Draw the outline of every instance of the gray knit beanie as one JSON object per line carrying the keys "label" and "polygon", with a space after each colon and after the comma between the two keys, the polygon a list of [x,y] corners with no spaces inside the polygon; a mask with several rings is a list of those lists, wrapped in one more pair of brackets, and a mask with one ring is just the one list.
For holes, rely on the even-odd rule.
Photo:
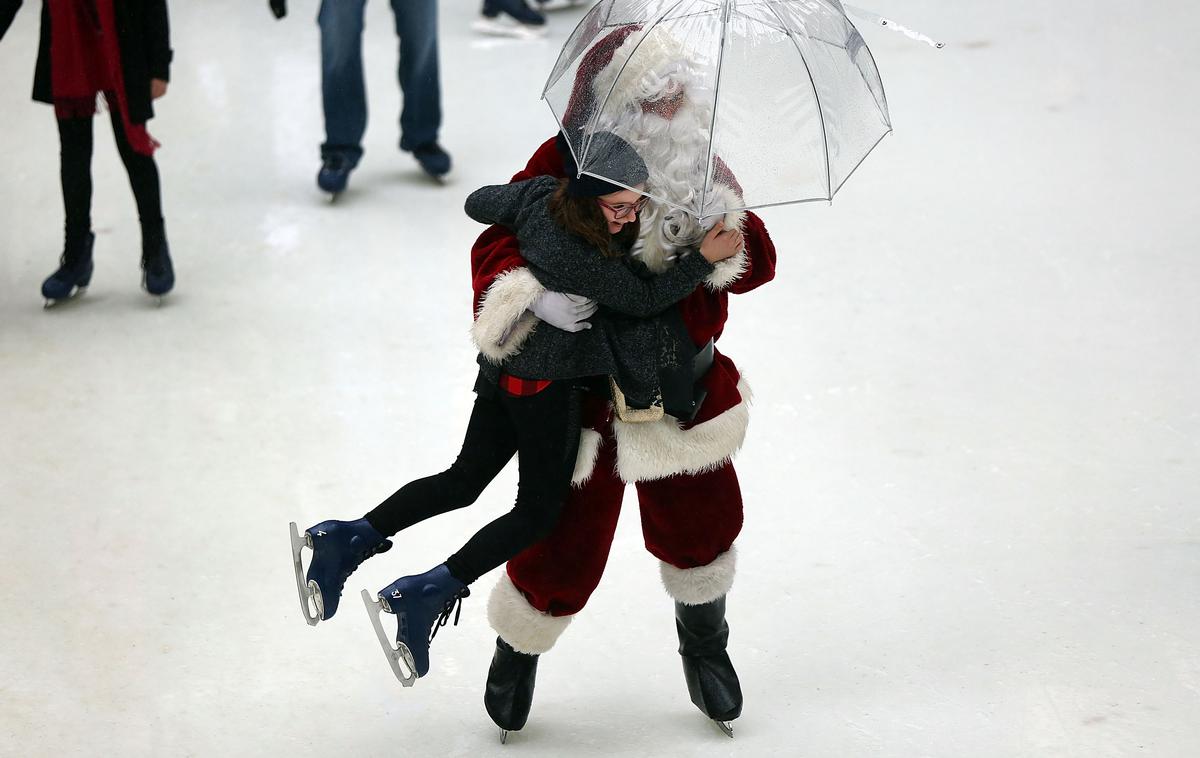
{"label": "gray knit beanie", "polygon": [[570,179],[567,188],[567,194],[578,197],[596,197],[621,191],[627,187],[631,188],[646,181],[648,173],[645,163],[630,144],[612,132],[597,132],[592,135],[586,151],[586,170],[603,175],[605,180],[589,174],[577,176],[573,166],[568,167]]}

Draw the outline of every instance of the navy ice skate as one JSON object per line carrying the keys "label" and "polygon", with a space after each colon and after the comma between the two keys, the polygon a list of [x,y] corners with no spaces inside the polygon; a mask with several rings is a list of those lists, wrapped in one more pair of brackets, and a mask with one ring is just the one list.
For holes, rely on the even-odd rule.
{"label": "navy ice skate", "polygon": [[524,0],[484,0],[480,17],[473,23],[472,28],[479,33],[495,36],[515,37],[521,39],[533,39],[546,36],[546,21],[543,15],[529,6]]}
{"label": "navy ice skate", "polygon": [[142,261],[143,277],[142,286],[150,295],[158,297],[161,305],[161,298],[173,288],[175,281],[175,276],[167,242],[164,236],[151,242],[143,248]]}
{"label": "navy ice skate", "polygon": [[435,180],[440,180],[451,170],[451,157],[437,142],[431,142],[414,148],[411,152],[425,173]]}
{"label": "navy ice skate", "polygon": [[[429,669],[429,646],[439,628],[448,622],[451,612],[455,613],[454,624],[458,623],[462,599],[470,595],[469,588],[451,574],[445,563],[421,575],[402,577],[378,593],[374,601],[365,589],[362,596],[378,638],[393,671],[404,687],[412,686],[416,679],[427,674]],[[380,618],[381,611],[395,614],[398,624],[395,649],[390,644]]]}
{"label": "navy ice skate", "polygon": [[355,167],[355,162],[349,156],[335,152],[322,156],[322,165],[317,177],[317,183],[320,189],[335,196],[341,193],[346,189],[350,173]]}
{"label": "navy ice skate", "polygon": [[[296,582],[301,604],[307,623],[312,626],[335,615],[345,581],[358,566],[368,558],[391,548],[392,543],[372,527],[365,518],[349,522],[331,520],[322,522],[306,530],[302,536],[298,534],[296,522],[289,523]],[[306,547],[314,551],[307,573],[302,569],[301,552]]]}
{"label": "navy ice skate", "polygon": [[64,246],[64,251],[60,259],[60,267],[43,282],[41,290],[47,308],[56,302],[68,299],[75,293],[81,293],[86,290],[92,276],[94,268],[93,258],[94,234],[89,232],[86,237],[68,238]]}

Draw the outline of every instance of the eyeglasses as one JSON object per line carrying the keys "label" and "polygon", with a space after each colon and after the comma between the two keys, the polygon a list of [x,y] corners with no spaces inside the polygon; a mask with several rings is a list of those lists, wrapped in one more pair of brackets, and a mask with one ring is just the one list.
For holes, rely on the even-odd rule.
{"label": "eyeglasses", "polygon": [[614,205],[606,202],[597,198],[597,203],[612,212],[615,219],[621,219],[627,216],[632,212],[636,213],[641,211],[648,201],[649,197],[643,197],[633,203],[622,203]]}

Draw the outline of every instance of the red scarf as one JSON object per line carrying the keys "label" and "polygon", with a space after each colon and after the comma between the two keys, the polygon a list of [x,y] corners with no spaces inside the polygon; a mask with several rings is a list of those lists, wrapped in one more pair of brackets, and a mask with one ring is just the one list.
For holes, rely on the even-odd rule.
{"label": "red scarf", "polygon": [[89,117],[95,115],[97,95],[104,93],[110,109],[115,107],[120,113],[127,139],[135,152],[150,156],[160,144],[150,136],[144,124],[133,124],[130,119],[117,35],[113,0],[48,0],[51,26],[51,91],[57,118],[63,119]]}

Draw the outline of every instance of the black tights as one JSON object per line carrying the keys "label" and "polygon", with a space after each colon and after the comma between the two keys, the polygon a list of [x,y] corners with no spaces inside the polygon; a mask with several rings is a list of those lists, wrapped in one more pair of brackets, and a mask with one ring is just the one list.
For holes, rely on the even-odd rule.
{"label": "black tights", "polygon": [[[60,172],[65,210],[65,229],[68,240],[85,238],[91,230],[93,117],[58,119],[61,150]],[[163,223],[159,175],[153,158],[134,151],[127,140],[119,112],[110,106],[111,118],[116,145],[127,172],[136,202],[143,235],[143,247],[156,246],[163,234]]]}
{"label": "black tights", "polygon": [[519,491],[513,508],[478,531],[465,545],[446,562],[452,574],[466,585],[548,535],[556,524],[570,486],[580,437],[580,392],[571,381],[556,381],[539,393],[524,397],[511,396],[498,388],[483,388],[476,400],[460,454],[452,466],[442,473],[410,482],[365,516],[376,530],[388,537],[424,519],[472,504],[514,455],[518,455]]}

